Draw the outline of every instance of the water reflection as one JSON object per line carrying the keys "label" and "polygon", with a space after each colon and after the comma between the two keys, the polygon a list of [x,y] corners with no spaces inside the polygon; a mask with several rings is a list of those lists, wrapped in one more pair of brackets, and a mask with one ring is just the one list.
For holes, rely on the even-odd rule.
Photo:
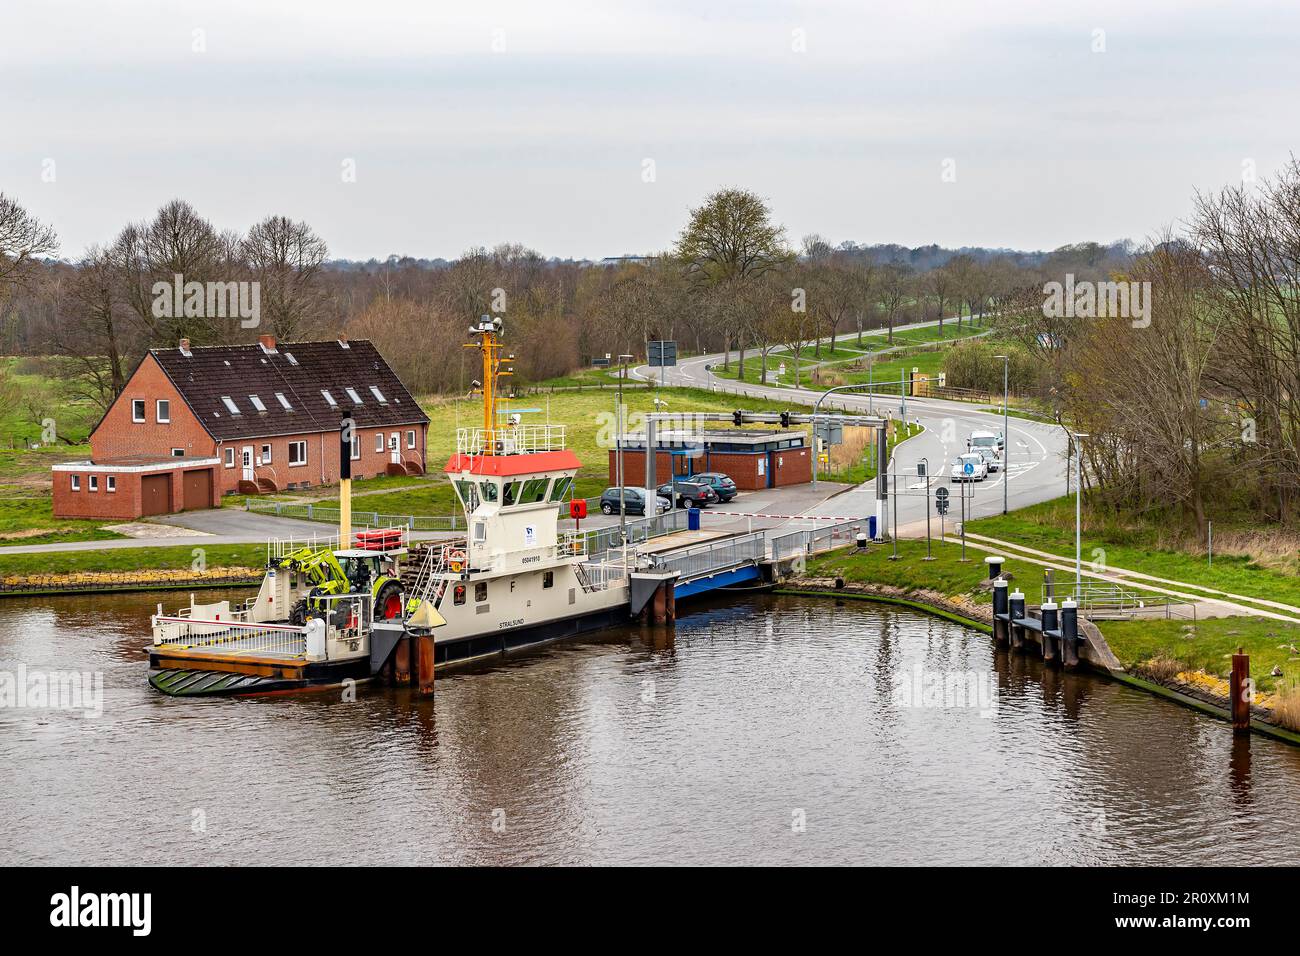
{"label": "water reflection", "polygon": [[[144,684],[143,648],[156,595],[124,595],[81,599],[23,599],[0,604],[0,659],[41,667],[103,671],[106,689],[105,716],[89,722],[63,713],[0,711],[0,751],[10,772],[0,793],[0,850],[18,863],[341,863],[828,862],[951,863],[1258,862],[1258,840],[1270,839],[1270,862],[1300,862],[1300,848],[1276,841],[1300,810],[1300,751],[1266,739],[1233,738],[1225,724],[1119,684],[1045,668],[1028,656],[997,650],[989,638],[941,619],[862,603],[762,597],[740,603],[694,605],[675,627],[622,628],[469,671],[439,675],[436,701],[406,691],[364,686],[350,702],[336,690],[269,700],[184,701],[161,697]],[[997,692],[991,710],[899,698],[900,675],[954,675]]]}

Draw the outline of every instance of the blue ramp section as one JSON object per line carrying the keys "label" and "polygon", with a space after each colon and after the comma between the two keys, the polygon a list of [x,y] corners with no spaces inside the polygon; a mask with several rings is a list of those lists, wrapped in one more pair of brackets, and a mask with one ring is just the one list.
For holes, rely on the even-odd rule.
{"label": "blue ramp section", "polygon": [[674,588],[674,595],[676,599],[691,597],[736,584],[760,579],[760,568],[754,564],[748,564],[715,574],[686,581],[679,581]]}

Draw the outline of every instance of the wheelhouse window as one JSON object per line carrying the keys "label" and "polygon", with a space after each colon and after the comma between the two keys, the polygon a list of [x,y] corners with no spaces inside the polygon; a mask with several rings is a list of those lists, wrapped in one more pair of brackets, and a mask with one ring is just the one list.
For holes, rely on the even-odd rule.
{"label": "wheelhouse window", "polygon": [[156,421],[159,423],[170,423],[170,400],[156,400]]}
{"label": "wheelhouse window", "polygon": [[519,498],[519,493],[522,485],[522,481],[516,480],[504,484],[502,492],[502,506],[510,506],[516,504]]}
{"label": "wheelhouse window", "polygon": [[144,399],[132,399],[132,421],[135,423],[144,423],[146,420],[146,403]]}
{"label": "wheelhouse window", "polygon": [[537,503],[545,500],[547,489],[550,479],[546,478],[536,478],[528,480],[524,484],[519,503],[524,504]]}
{"label": "wheelhouse window", "polygon": [[241,411],[230,396],[222,396],[221,399],[224,405],[231,415],[240,415]]}
{"label": "wheelhouse window", "polygon": [[554,502],[561,501],[567,493],[572,482],[572,478],[566,476],[555,479],[552,489],[549,501]]}
{"label": "wheelhouse window", "polygon": [[453,482],[457,493],[467,510],[473,511],[477,506],[478,500],[476,487],[473,481],[465,479],[460,479]]}
{"label": "wheelhouse window", "polygon": [[307,461],[307,442],[304,440],[290,442],[288,448],[288,464],[292,467],[306,465]]}
{"label": "wheelhouse window", "polygon": [[498,497],[497,486],[496,482],[484,480],[480,482],[481,495],[483,501],[491,503],[495,503]]}

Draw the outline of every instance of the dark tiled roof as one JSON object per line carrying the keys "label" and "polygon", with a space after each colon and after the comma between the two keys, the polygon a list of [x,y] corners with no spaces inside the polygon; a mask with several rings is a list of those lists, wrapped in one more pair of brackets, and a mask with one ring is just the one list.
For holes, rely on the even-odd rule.
{"label": "dark tiled roof", "polygon": [[[337,430],[344,410],[350,411],[359,429],[429,422],[426,414],[369,340],[353,340],[344,348],[338,341],[281,343],[269,354],[259,344],[191,348],[189,358],[178,348],[150,350],[198,419],[217,440],[228,441],[236,439]],[[223,400],[228,395],[240,413],[232,414]],[[329,390],[338,407],[331,406],[321,393]],[[257,411],[250,396],[256,395],[266,410]],[[346,389],[353,388],[362,402],[356,405]],[[286,410],[275,393],[282,393],[292,408]],[[382,403],[372,390],[372,385],[384,398]]]}

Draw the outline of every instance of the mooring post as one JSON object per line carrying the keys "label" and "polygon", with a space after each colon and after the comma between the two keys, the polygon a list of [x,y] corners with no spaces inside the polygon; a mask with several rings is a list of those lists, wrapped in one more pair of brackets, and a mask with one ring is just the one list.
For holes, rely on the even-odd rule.
{"label": "mooring post", "polygon": [[1048,602],[1041,605],[1040,616],[1042,627],[1042,655],[1045,662],[1057,661],[1056,639],[1048,634],[1049,630],[1053,631],[1057,629],[1058,623],[1058,606],[1053,602]]}
{"label": "mooring post", "polygon": [[1250,733],[1250,706],[1253,695],[1253,689],[1249,675],[1249,657],[1240,646],[1232,657],[1232,664],[1230,684],[1232,728],[1235,734]]}
{"label": "mooring post", "polygon": [[411,683],[411,651],[409,635],[403,635],[398,641],[393,653],[393,669],[392,680],[398,685],[403,685]]}
{"label": "mooring post", "polygon": [[667,622],[675,622],[675,580],[669,580],[664,583],[665,591],[665,604],[666,618]]}
{"label": "mooring post", "polygon": [[435,665],[434,638],[432,634],[421,634],[416,637],[417,650],[418,694],[422,696],[433,696],[435,688]]}
{"label": "mooring post", "polygon": [[995,642],[999,644],[1006,644],[1008,640],[1008,623],[1000,619],[999,615],[1006,614],[1008,607],[1008,583],[1005,579],[999,578],[993,583],[993,601],[994,621],[993,625]]}
{"label": "mooring post", "polygon": [[1005,560],[1004,556],[991,555],[984,558],[988,568],[988,576],[989,580],[994,580],[998,579],[1001,573],[1002,565]]}
{"label": "mooring post", "polygon": [[1061,603],[1060,614],[1060,627],[1062,634],[1062,663],[1068,670],[1077,667],[1079,661],[1078,650],[1079,639],[1077,621],[1077,603],[1071,598],[1067,598]]}
{"label": "mooring post", "polygon": [[1023,630],[1016,622],[1025,618],[1025,595],[1018,589],[1009,595],[1008,602],[1010,619],[1008,624],[1010,644],[1013,649],[1022,649],[1024,640]]}

